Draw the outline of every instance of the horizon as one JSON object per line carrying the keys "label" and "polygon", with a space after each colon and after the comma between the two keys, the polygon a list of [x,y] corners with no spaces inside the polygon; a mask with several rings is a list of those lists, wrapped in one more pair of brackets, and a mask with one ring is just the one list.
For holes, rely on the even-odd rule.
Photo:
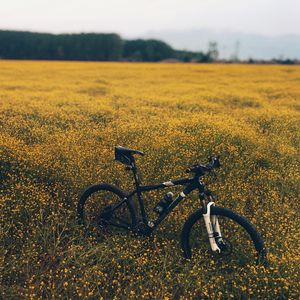
{"label": "horizon", "polygon": [[226,29],[216,29],[205,27],[201,28],[179,29],[172,28],[166,29],[160,31],[152,30],[146,31],[136,36],[129,36],[116,31],[111,31],[89,30],[91,31],[85,30],[63,31],[55,32],[57,31],[28,29],[24,28],[23,29],[17,28],[4,27],[0,27],[0,31],[13,31],[26,32],[46,34],[60,35],[61,34],[87,34],[91,33],[100,34],[118,34],[121,38],[130,39],[145,39],[145,36],[151,34],[159,32],[164,33],[168,33],[172,32],[181,33],[207,31],[214,33],[220,34],[225,33],[232,34],[253,35],[270,38],[277,38],[291,36],[296,36],[296,37],[300,36],[300,33],[293,33],[271,34],[253,32],[249,31],[250,32],[234,30]]}
{"label": "horizon", "polygon": [[292,35],[270,36],[252,33],[243,33],[231,31],[224,31],[204,29],[185,30],[171,31],[173,30],[155,31],[150,31],[141,36],[133,37],[129,37],[121,35],[116,32],[68,32],[56,33],[41,31],[22,30],[18,31],[0,28],[0,31],[23,32],[29,32],[33,34],[45,34],[58,35],[63,34],[67,35],[78,34],[118,34],[120,38],[124,41],[139,39],[146,40],[159,40],[171,46],[174,50],[189,51],[196,53],[208,53],[210,42],[216,42],[218,52],[218,56],[220,60],[235,61],[239,60],[244,61],[255,59],[254,60],[272,61],[271,60],[285,61],[283,60],[300,61],[300,35]]}

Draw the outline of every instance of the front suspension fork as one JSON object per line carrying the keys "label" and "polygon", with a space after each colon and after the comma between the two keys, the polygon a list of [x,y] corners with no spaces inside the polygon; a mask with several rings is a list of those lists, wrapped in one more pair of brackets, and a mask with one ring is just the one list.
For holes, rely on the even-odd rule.
{"label": "front suspension fork", "polygon": [[219,247],[216,242],[216,238],[221,239],[222,239],[222,237],[220,227],[217,216],[213,215],[211,217],[211,206],[213,206],[216,204],[212,201],[206,205],[206,213],[203,214],[203,216],[208,236],[211,248],[213,252],[221,253],[221,249]]}

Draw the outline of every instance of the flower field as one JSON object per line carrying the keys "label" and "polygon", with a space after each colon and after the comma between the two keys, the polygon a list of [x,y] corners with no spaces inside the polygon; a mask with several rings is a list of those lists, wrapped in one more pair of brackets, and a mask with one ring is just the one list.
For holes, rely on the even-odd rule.
{"label": "flower field", "polygon": [[[139,64],[119,63],[0,61],[0,129],[1,293],[3,299],[79,299],[299,299],[300,264],[299,243],[300,228],[299,191],[300,167],[300,66],[165,64]],[[155,183],[186,176],[184,169],[197,162],[206,162],[209,154],[220,154],[222,167],[217,171],[217,179],[203,178],[217,195],[217,204],[231,209],[248,218],[262,234],[268,251],[269,267],[248,265],[238,267],[216,261],[213,256],[209,259],[184,259],[180,246],[180,231],[186,219],[200,204],[196,193],[187,199],[165,220],[152,238],[138,237],[132,234],[104,236],[101,241],[86,235],[76,221],[76,206],[80,193],[89,185],[100,182],[115,183],[127,191],[133,188],[131,178],[122,165],[114,161],[114,145],[122,145],[143,151],[146,155],[136,159],[143,176],[143,184]],[[153,217],[152,208],[164,195],[165,191],[147,193],[145,200]]]}

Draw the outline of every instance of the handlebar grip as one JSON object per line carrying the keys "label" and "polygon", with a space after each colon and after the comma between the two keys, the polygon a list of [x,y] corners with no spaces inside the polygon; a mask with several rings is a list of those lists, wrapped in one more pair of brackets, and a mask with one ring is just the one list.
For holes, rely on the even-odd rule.
{"label": "handlebar grip", "polygon": [[211,171],[215,168],[219,168],[221,165],[219,159],[220,156],[215,156],[217,157],[211,157],[209,158],[209,162],[206,164],[193,165],[193,166],[186,169],[185,172],[188,173],[195,173],[199,175],[200,174],[201,176]]}

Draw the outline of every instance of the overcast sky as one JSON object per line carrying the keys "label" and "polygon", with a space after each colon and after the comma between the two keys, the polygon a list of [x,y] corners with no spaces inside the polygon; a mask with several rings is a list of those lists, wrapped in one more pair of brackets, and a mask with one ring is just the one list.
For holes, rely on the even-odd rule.
{"label": "overcast sky", "polygon": [[64,32],[116,32],[126,37],[135,37],[152,30],[183,30],[207,28],[211,29],[258,33],[270,35],[293,34],[300,34],[300,0],[105,0],[0,0],[0,29],[12,29],[59,33]]}

